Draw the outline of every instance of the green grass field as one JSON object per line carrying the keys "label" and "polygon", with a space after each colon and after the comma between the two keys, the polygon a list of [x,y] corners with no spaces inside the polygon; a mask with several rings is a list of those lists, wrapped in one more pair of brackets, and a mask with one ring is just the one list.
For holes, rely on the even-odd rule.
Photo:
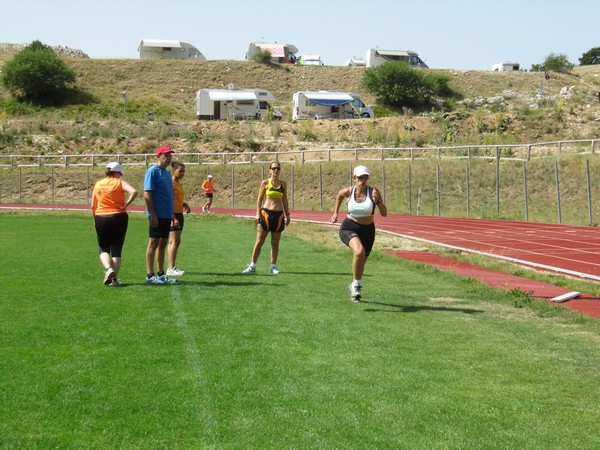
{"label": "green grass field", "polygon": [[[104,287],[91,216],[78,213],[1,213],[0,232],[4,269],[0,274],[0,448],[199,449],[351,449],[600,448],[600,327],[597,321],[558,307],[513,308],[511,295],[473,281],[375,252],[368,263],[362,304],[351,304],[348,293],[351,253],[342,245],[323,245],[324,240],[335,240],[336,229],[293,223],[282,238],[279,276],[268,275],[268,245],[263,250],[256,275],[241,275],[249,260],[255,233],[252,221],[214,216],[188,216],[177,265],[187,271],[177,286],[146,286],[144,257],[148,224],[141,214],[132,214],[120,277],[125,287]],[[314,227],[310,240],[295,230]]]}

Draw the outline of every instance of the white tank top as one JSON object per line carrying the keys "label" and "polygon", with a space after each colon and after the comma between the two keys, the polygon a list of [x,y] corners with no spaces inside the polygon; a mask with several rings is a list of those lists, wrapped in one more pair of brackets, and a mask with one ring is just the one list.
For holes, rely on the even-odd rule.
{"label": "white tank top", "polygon": [[356,185],[352,189],[350,197],[347,204],[348,210],[348,214],[354,217],[358,218],[363,217],[367,217],[374,214],[375,210],[375,205],[372,199],[372,193],[371,189],[368,185],[367,188],[366,198],[362,203],[358,203],[355,198]]}

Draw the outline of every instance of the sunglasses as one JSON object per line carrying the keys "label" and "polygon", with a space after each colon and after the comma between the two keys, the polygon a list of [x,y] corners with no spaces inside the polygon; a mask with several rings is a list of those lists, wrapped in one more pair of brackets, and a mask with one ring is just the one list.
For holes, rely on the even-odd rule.
{"label": "sunglasses", "polygon": [[269,169],[274,170],[281,170],[281,167],[272,167]]}
{"label": "sunglasses", "polygon": [[369,175],[364,175],[356,177],[360,180],[364,180],[369,178]]}

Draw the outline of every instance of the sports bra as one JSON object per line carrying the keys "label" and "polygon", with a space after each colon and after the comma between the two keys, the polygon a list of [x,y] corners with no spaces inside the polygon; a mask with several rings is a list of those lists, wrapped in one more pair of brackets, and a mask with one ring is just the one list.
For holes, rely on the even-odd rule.
{"label": "sports bra", "polygon": [[280,199],[283,197],[284,193],[283,183],[278,187],[277,188],[273,186],[271,177],[270,179],[269,177],[265,193],[266,198],[275,199]]}
{"label": "sports bra", "polygon": [[375,205],[372,198],[372,191],[371,187],[367,186],[366,198],[363,202],[359,203],[355,200],[356,190],[356,185],[352,189],[350,197],[347,204],[348,210],[348,214],[354,217],[358,218],[363,217],[367,217],[374,214],[375,210]]}

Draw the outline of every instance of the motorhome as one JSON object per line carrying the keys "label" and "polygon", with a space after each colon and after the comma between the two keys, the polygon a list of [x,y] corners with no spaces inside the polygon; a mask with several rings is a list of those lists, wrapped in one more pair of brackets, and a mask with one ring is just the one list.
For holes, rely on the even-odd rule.
{"label": "motorhome", "polygon": [[269,102],[274,100],[273,94],[269,91],[262,89],[227,90],[221,89],[200,89],[197,93],[194,102],[197,118],[203,120],[233,119],[235,120],[272,118],[277,120],[282,118],[281,112],[271,106]]}
{"label": "motorhome", "polygon": [[364,60],[366,59],[353,57],[346,60],[345,66],[350,66],[354,67],[359,66],[366,66],[366,61]]}
{"label": "motorhome", "polygon": [[323,66],[324,64],[322,60],[321,59],[320,55],[309,54],[305,54],[300,56],[298,64],[301,65],[314,65]]}
{"label": "motorhome", "polygon": [[504,62],[495,64],[492,66],[492,70],[495,71],[519,71],[520,69],[520,64],[517,62],[512,61],[514,62]]}
{"label": "motorhome", "polygon": [[298,59],[296,55],[298,50],[294,45],[288,44],[266,43],[251,43],[246,54],[246,60],[252,60],[257,53],[267,51],[271,54],[271,61],[277,63],[287,63],[296,64]]}
{"label": "motorhome", "polygon": [[190,60],[196,59],[199,60],[206,60],[205,56],[194,46],[188,43],[177,40],[144,39],[140,43],[138,50],[140,54],[140,59],[167,59]]}
{"label": "motorhome", "polygon": [[421,59],[416,52],[409,50],[403,50],[397,49],[387,50],[376,48],[372,48],[366,51],[366,67],[376,67],[390,61],[401,61],[406,63],[413,67],[424,68],[429,68]]}
{"label": "motorhome", "polygon": [[351,92],[329,91],[301,91],[293,94],[292,119],[300,119],[311,118],[315,119],[336,118],[373,118],[374,114],[373,110],[362,102],[359,95]]}

